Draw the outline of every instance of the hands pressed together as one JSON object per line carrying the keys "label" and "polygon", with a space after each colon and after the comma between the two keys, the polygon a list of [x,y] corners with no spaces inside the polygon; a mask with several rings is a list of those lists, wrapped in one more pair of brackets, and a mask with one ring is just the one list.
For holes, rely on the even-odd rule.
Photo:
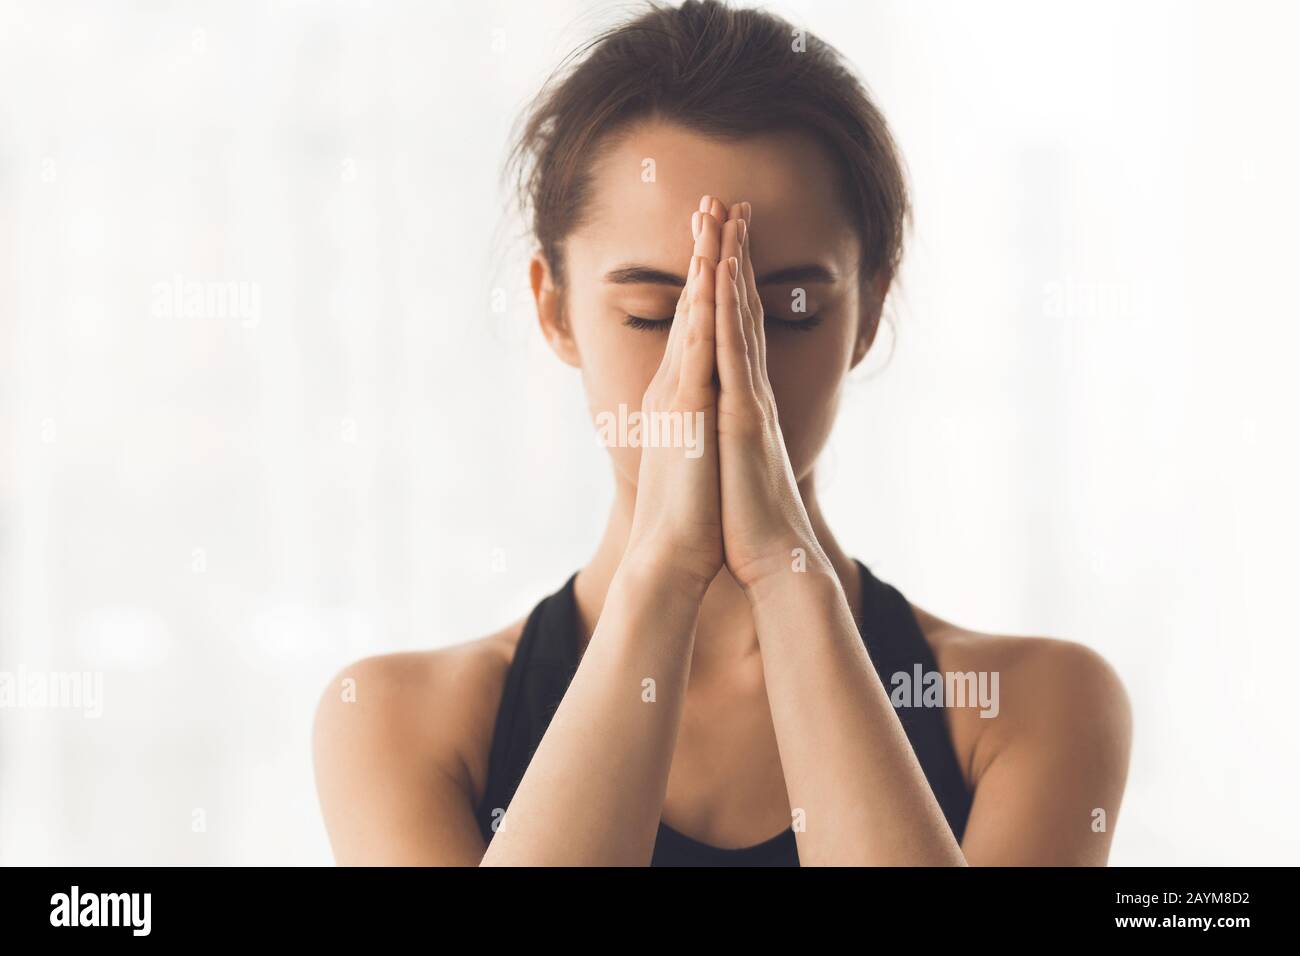
{"label": "hands pressed together", "polygon": [[703,454],[690,458],[674,447],[642,447],[635,514],[627,552],[698,592],[700,596],[724,566],[748,593],[791,568],[793,549],[802,548],[811,559],[818,547],[784,445],[768,375],[763,307],[757,291],[750,252],[752,211],[748,201],[725,208],[718,199],[705,195],[690,222],[695,241],[686,284],[678,301],[663,359],[643,397],[642,414],[672,412],[701,417]]}

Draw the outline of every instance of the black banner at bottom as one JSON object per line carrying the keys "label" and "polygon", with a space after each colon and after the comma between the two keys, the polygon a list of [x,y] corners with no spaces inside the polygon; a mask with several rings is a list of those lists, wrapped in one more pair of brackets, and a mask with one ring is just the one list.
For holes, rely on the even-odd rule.
{"label": "black banner at bottom", "polygon": [[809,934],[804,943],[815,948],[833,936],[876,931],[924,942],[965,934],[977,946],[1008,939],[1043,940],[1102,934],[1149,940],[1202,938],[1229,945],[1255,930],[1284,928],[1281,912],[1294,874],[1291,868],[919,869],[674,870],[508,869],[230,868],[12,868],[0,870],[0,917],[6,941],[35,937],[43,943],[68,935],[80,944],[170,942],[375,942],[410,931],[430,945],[457,945],[479,934],[490,945],[501,932],[544,940],[611,942],[608,931],[668,943],[676,926],[690,927],[680,941],[753,939],[771,944],[776,933]]}

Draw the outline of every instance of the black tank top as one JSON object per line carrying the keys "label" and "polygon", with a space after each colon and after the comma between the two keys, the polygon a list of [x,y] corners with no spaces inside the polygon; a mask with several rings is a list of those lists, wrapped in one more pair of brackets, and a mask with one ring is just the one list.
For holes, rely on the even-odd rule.
{"label": "black tank top", "polygon": [[[560,590],[542,600],[531,612],[515,650],[495,722],[485,793],[476,811],[483,839],[490,843],[497,823],[513,796],[577,668],[579,631],[574,591],[575,572]],[[887,692],[892,689],[891,676],[902,671],[913,679],[918,664],[923,674],[937,670],[935,658],[907,601],[897,589],[877,578],[858,560],[862,593],[860,635]],[[955,838],[961,842],[971,802],[947,729],[942,707],[902,707],[895,710]],[[715,848],[660,823],[651,866],[799,866],[795,835],[792,827],[761,843],[741,848]]]}

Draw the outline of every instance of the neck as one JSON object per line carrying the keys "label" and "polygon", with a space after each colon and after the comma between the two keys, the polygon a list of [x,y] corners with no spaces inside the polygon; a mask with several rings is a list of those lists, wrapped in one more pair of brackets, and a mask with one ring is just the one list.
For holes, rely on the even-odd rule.
{"label": "neck", "polygon": [[[693,682],[736,672],[737,665],[758,659],[759,648],[749,604],[744,592],[724,567],[708,589],[700,610],[691,669]],[[616,474],[616,495],[604,533],[593,557],[580,571],[574,584],[581,634],[581,647],[585,648],[599,618],[612,579],[625,552],[635,504],[635,486]],[[860,619],[860,585],[857,565],[840,547],[824,518],[816,494],[812,471],[799,482],[799,490],[818,542],[836,571],[855,619]]]}

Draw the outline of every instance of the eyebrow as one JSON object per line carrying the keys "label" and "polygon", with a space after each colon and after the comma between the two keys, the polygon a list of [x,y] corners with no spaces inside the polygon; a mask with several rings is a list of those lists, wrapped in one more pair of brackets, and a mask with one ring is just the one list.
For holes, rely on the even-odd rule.
{"label": "eyebrow", "polygon": [[[679,288],[685,285],[686,277],[661,270],[639,265],[630,265],[611,270],[603,277],[606,283],[623,285],[632,284],[661,285]],[[817,264],[807,264],[778,269],[756,277],[756,285],[766,285],[804,281],[832,284],[838,277],[830,270]]]}

